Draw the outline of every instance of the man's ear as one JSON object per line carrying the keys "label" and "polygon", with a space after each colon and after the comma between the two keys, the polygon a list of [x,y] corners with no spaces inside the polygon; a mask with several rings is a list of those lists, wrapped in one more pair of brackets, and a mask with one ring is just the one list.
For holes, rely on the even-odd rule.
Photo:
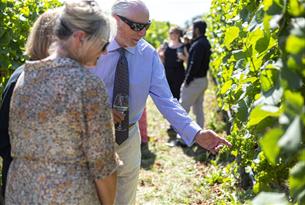
{"label": "man's ear", "polygon": [[120,20],[118,16],[115,14],[112,15],[112,16],[115,20],[117,25],[118,24],[119,24],[120,21],[118,20]]}
{"label": "man's ear", "polygon": [[194,31],[196,35],[197,37],[199,33],[199,29],[198,28],[194,28]]}

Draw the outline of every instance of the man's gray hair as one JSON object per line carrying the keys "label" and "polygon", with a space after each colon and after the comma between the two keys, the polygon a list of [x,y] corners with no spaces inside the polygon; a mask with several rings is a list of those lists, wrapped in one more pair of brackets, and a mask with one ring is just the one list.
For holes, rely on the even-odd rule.
{"label": "man's gray hair", "polygon": [[146,6],[143,1],[139,0],[116,0],[111,9],[112,15],[116,14],[119,15],[126,15],[127,12],[132,8],[136,7],[140,5],[144,7],[146,7]]}

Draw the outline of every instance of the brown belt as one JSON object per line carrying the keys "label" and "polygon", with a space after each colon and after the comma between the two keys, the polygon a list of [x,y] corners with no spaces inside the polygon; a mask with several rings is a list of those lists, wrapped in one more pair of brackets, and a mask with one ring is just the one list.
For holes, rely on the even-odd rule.
{"label": "brown belt", "polygon": [[137,123],[131,123],[133,124],[129,124],[129,129],[136,124]]}

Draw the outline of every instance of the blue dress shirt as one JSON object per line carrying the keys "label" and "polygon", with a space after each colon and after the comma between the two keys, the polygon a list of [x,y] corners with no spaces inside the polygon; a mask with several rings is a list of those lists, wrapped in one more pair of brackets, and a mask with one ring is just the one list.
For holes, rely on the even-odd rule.
{"label": "blue dress shirt", "polygon": [[[185,110],[181,107],[179,103],[172,95],[165,76],[164,68],[156,51],[150,44],[143,39],[141,39],[135,47],[126,48],[127,52],[125,54],[128,62],[129,74],[129,124],[137,122],[140,118],[144,109],[148,95],[150,95],[158,109],[180,135],[188,146],[192,145],[197,132],[201,130],[200,126],[189,118]],[[118,48],[121,48],[116,41],[112,40],[107,48],[108,52],[107,54],[100,57],[95,68],[90,69],[90,71],[100,77],[104,83],[109,96],[108,101],[111,105],[112,99],[115,71],[119,55]]]}

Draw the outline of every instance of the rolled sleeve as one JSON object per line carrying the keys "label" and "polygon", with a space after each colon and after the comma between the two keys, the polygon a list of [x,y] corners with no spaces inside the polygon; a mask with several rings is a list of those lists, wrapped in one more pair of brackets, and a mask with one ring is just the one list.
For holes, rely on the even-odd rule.
{"label": "rolled sleeve", "polygon": [[170,123],[188,146],[190,146],[194,143],[194,139],[196,135],[202,128],[190,118],[187,113],[180,104],[172,95],[167,82],[163,66],[158,56],[155,54],[153,64],[153,72],[151,82],[150,91],[150,95],[152,98],[158,109],[162,114]]}
{"label": "rolled sleeve", "polygon": [[106,92],[102,82],[97,78],[95,84],[89,82],[88,85],[89,88],[84,92],[83,102],[84,110],[84,119],[86,127],[86,132],[82,141],[83,149],[89,168],[91,175],[96,179],[101,179],[112,174],[116,170],[118,166],[118,158],[114,150],[114,130],[112,120],[111,111],[107,103]]}

